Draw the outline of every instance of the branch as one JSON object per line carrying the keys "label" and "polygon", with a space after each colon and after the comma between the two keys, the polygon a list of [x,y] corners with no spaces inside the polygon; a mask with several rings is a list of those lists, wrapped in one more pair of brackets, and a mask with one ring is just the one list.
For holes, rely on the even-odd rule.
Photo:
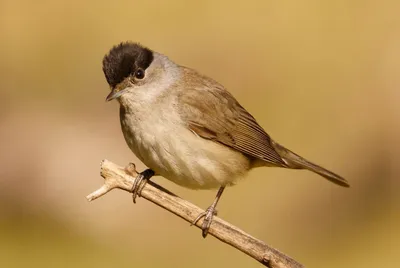
{"label": "branch", "polygon": [[[243,252],[261,263],[265,266],[271,268],[299,268],[304,266],[291,258],[264,243],[264,242],[253,237],[236,227],[223,220],[218,217],[214,217],[209,230],[209,234]],[[191,223],[203,210],[187,201],[177,196],[153,182],[149,181],[142,189],[140,196],[167,210],[187,221]],[[127,174],[124,168],[120,167],[113,163],[107,160],[103,160],[101,164],[101,175],[105,180],[104,185],[94,192],[86,197],[90,201],[95,200],[113,189],[118,188],[130,192],[132,188],[135,178]],[[132,163],[129,170],[134,174],[138,174]],[[203,218],[196,223],[197,227],[201,228]]]}

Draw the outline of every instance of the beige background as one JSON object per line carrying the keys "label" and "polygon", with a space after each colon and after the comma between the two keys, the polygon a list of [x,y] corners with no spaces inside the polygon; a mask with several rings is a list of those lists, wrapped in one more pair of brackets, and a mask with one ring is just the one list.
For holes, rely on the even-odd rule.
{"label": "beige background", "polygon": [[[100,1],[18,1],[2,0],[0,7],[0,267],[238,267],[260,267],[252,259],[210,237],[203,241],[200,231],[142,199],[134,207],[128,194],[116,191],[93,203],[88,203],[84,197],[103,183],[99,173],[99,160],[106,158],[122,165],[132,161],[144,168],[125,145],[119,126],[117,102],[104,103],[109,90],[101,69],[101,58],[113,45],[125,40],[139,41],[153,49],[165,53],[176,62],[195,68],[225,85],[275,139],[296,152],[346,177],[352,185],[350,189],[340,188],[309,172],[266,168],[257,170],[236,186],[227,190],[218,206],[220,216],[295,258],[309,267],[395,267],[400,246],[399,158],[400,36],[400,1],[322,1],[316,0],[294,1],[192,1],[112,1],[107,4]],[[193,191],[184,189],[157,177],[157,182],[183,197],[205,208],[212,202],[216,191]]]}

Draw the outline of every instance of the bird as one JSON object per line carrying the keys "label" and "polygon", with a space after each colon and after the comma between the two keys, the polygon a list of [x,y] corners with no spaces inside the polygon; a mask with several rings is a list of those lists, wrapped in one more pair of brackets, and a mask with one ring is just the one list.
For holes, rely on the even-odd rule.
{"label": "bird", "polygon": [[349,183],[342,177],[320,166],[309,161],[274,141],[254,118],[223,85],[191,68],[177,64],[166,56],[136,42],[126,41],[112,47],[104,57],[102,62],[104,75],[111,91],[105,101],[118,100],[120,108],[119,114],[122,133],[129,148],[148,168],[139,175],[132,189],[134,202],[141,187],[154,175],[161,176],[181,186],[192,189],[218,189],[214,202],[194,220],[192,225],[204,217],[201,228],[203,237],[207,236],[213,218],[216,214],[216,207],[224,190],[228,186],[234,185],[252,169],[260,167],[278,167],[292,169],[303,169],[311,171],[340,186],[349,187]]}

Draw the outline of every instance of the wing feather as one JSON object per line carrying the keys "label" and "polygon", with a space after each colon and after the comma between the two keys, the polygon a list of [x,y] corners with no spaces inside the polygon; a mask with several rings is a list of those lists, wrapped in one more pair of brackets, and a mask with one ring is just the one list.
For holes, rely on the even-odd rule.
{"label": "wing feather", "polygon": [[212,140],[228,146],[245,154],[265,161],[278,166],[286,166],[286,164],[275,150],[271,143],[271,138],[256,121],[254,117],[242,107],[232,95],[221,85],[209,78],[200,75],[193,70],[184,67],[185,76],[187,79],[182,81],[184,90],[178,92],[179,111],[181,116],[187,124],[188,128],[199,136],[203,138]]}

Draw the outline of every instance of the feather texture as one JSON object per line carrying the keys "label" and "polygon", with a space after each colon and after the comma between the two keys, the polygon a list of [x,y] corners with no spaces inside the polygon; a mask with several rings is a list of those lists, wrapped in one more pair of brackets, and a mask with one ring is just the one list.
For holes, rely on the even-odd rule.
{"label": "feather texture", "polygon": [[190,78],[182,81],[185,91],[181,91],[178,95],[179,110],[181,116],[189,129],[200,137],[218,142],[234,149],[248,156],[265,161],[276,166],[286,167],[286,164],[275,150],[271,143],[271,139],[250,113],[246,111],[228,91],[224,87],[208,77],[203,76],[188,68],[183,68],[185,74],[181,77]]}

